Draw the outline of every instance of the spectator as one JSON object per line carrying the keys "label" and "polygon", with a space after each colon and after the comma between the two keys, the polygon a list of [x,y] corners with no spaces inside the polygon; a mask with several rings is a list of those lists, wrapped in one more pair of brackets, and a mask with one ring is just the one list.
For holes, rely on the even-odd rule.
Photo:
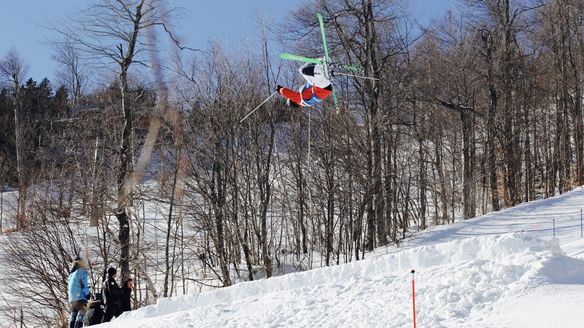
{"label": "spectator", "polygon": [[133,287],[133,282],[132,278],[129,278],[124,284],[122,288],[121,299],[121,305],[120,314],[126,311],[130,311],[132,310],[131,303],[131,295]]}
{"label": "spectator", "polygon": [[86,261],[81,256],[77,256],[73,261],[68,280],[68,296],[71,309],[71,314],[69,322],[69,328],[79,328],[83,326],[84,321],[87,310],[87,302],[91,295],[89,289],[87,268],[88,266]]}
{"label": "spectator", "polygon": [[120,312],[121,290],[115,279],[117,273],[116,268],[110,267],[107,272],[108,278],[104,281],[102,293],[104,299],[105,307],[105,313],[102,322],[109,322],[114,316],[118,316]]}
{"label": "spectator", "polygon": [[88,309],[86,317],[86,326],[89,326],[99,324],[102,322],[104,314],[104,305],[103,298],[101,293],[96,293],[95,298],[88,303]]}

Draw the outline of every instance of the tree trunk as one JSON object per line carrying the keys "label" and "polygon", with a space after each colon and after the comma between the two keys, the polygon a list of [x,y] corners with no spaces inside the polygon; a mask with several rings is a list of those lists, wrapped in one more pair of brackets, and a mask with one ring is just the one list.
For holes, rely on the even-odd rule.
{"label": "tree trunk", "polygon": [[427,207],[427,198],[426,194],[427,190],[427,183],[426,160],[422,140],[419,139],[418,142],[419,169],[419,185],[420,217],[420,229],[424,231],[427,227],[426,223]]}
{"label": "tree trunk", "polygon": [[222,277],[223,287],[231,285],[229,270],[229,263],[227,254],[227,250],[225,246],[224,219],[225,192],[224,172],[224,168],[221,162],[221,145],[219,141],[215,145],[215,159],[212,168],[212,181],[211,190],[213,207],[214,225],[215,229],[213,238],[217,251]]}
{"label": "tree trunk", "polygon": [[[130,243],[129,236],[129,206],[131,205],[133,194],[130,178],[133,168],[133,156],[132,152],[133,136],[133,110],[127,102],[128,83],[127,76],[130,66],[134,60],[135,48],[138,41],[138,36],[141,30],[142,12],[142,8],[144,4],[143,0],[135,8],[133,29],[129,36],[126,53],[122,60],[118,63],[120,66],[120,72],[119,76],[121,100],[121,110],[123,114],[124,125],[122,133],[121,144],[119,151],[119,168],[117,182],[117,205],[116,216],[118,220],[119,228],[120,257],[119,262],[121,270],[121,281],[125,281],[130,277],[129,254]],[[119,49],[122,54],[123,51],[121,43]]]}
{"label": "tree trunk", "polygon": [[579,57],[584,49],[584,43],[580,18],[577,18],[578,23],[572,24],[573,19],[570,14],[573,6],[566,6],[566,19],[560,20],[568,23],[567,29],[570,31],[574,30],[573,37],[567,37],[569,63],[571,67],[572,77],[572,87],[573,101],[571,101],[572,115],[572,120],[574,123],[573,137],[576,157],[576,182],[579,186],[584,185],[584,132],[582,108],[582,87],[581,68],[582,70],[581,59]]}
{"label": "tree trunk", "polygon": [[474,136],[474,129],[473,114],[470,110],[460,109],[460,114],[463,127],[463,174],[464,178],[463,185],[463,215],[465,220],[476,216],[476,197],[475,174],[475,164],[476,156]]}
{"label": "tree trunk", "polygon": [[121,108],[123,113],[124,123],[119,154],[119,161],[120,165],[119,169],[117,182],[118,206],[116,213],[119,226],[119,232],[118,237],[120,245],[120,256],[119,263],[121,270],[121,280],[124,281],[129,278],[130,273],[129,264],[129,208],[132,195],[128,194],[127,185],[132,169],[132,151],[131,151],[133,123],[133,112],[130,106],[126,103],[127,81],[127,67],[124,67],[120,76]]}
{"label": "tree trunk", "polygon": [[21,125],[21,119],[22,107],[20,87],[20,81],[18,78],[18,74],[15,72],[12,76],[13,80],[14,96],[14,102],[13,109],[14,107],[15,140],[16,162],[16,167],[19,191],[18,195],[17,210],[17,227],[20,228],[26,226],[26,202],[28,191],[28,177],[24,171],[24,156],[23,158],[24,151],[23,128]]}
{"label": "tree trunk", "polygon": [[[268,142],[268,149],[267,151],[259,149],[260,142],[256,139],[256,143],[258,146],[256,157],[256,167],[257,171],[260,197],[260,225],[261,232],[260,239],[262,258],[266,272],[266,277],[269,278],[273,276],[272,267],[272,261],[269,248],[269,244],[267,224],[267,218],[268,210],[271,200],[271,196],[272,192],[270,180],[271,162],[275,139],[275,123],[272,121],[269,124],[270,132]],[[266,153],[264,159],[261,155]],[[273,121],[273,116],[269,119]],[[256,138],[260,137],[256,135]]]}
{"label": "tree trunk", "polygon": [[[178,148],[177,152],[175,168],[173,174],[173,182],[171,186],[171,194],[169,204],[169,211],[167,221],[166,241],[165,248],[165,271],[163,287],[163,297],[168,297],[169,283],[170,275],[172,274],[173,268],[171,264],[170,244],[172,228],[173,213],[175,204],[175,196],[177,189],[178,178],[179,172],[181,152],[180,148]],[[176,240],[175,243],[176,246]],[[174,259],[174,253],[173,256]]]}
{"label": "tree trunk", "polygon": [[489,173],[489,179],[491,194],[491,205],[493,211],[500,211],[498,184],[497,167],[497,162],[496,141],[497,137],[496,116],[498,108],[498,95],[495,84],[494,78],[493,37],[490,32],[487,32],[483,39],[485,43],[486,51],[487,77],[487,81],[489,94],[490,104],[487,121],[487,169]]}

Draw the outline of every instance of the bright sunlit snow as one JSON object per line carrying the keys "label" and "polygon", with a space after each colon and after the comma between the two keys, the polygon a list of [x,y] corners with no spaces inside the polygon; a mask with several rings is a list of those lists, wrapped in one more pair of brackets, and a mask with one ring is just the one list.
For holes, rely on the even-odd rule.
{"label": "bright sunlit snow", "polygon": [[106,327],[405,327],[413,327],[411,269],[415,269],[417,327],[584,327],[584,240],[581,236],[580,212],[584,205],[584,189],[580,189],[551,199],[536,201],[464,222],[432,228],[403,243],[399,248],[380,248],[363,261],[240,284],[227,288],[180,297],[159,300],[158,304],[126,313]]}

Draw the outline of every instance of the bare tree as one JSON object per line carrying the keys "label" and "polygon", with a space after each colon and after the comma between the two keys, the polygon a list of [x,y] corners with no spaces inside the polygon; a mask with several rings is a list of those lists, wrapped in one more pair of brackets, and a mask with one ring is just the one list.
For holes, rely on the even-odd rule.
{"label": "bare tree", "polygon": [[0,78],[7,81],[10,85],[13,93],[14,123],[15,136],[16,166],[19,189],[19,193],[17,215],[17,222],[20,227],[26,225],[26,200],[29,183],[29,177],[25,170],[23,142],[23,127],[21,126],[22,116],[22,101],[20,95],[20,87],[26,73],[27,67],[23,59],[13,47],[0,62]]}
{"label": "bare tree", "polygon": [[[133,173],[134,143],[134,127],[135,111],[128,100],[130,68],[137,64],[147,66],[146,59],[142,54],[146,51],[155,51],[156,44],[149,41],[145,34],[147,30],[157,27],[161,27],[168,31],[170,19],[173,10],[167,8],[163,1],[130,0],[109,0],[95,3],[75,17],[70,18],[70,24],[65,28],[57,30],[86,57],[97,61],[104,65],[114,64],[120,95],[119,109],[123,117],[121,128],[116,129],[120,135],[120,144],[118,149],[117,184],[117,203],[115,212],[119,225],[120,259],[121,275],[123,280],[127,279],[130,273],[129,258],[130,241],[129,230],[130,207],[132,202],[134,181],[130,178]],[[155,139],[160,125],[152,130]]]}
{"label": "bare tree", "polygon": [[[67,323],[69,307],[67,293],[67,280],[69,273],[69,264],[76,255],[81,253],[84,236],[77,233],[83,227],[77,224],[77,219],[62,220],[57,211],[53,211],[51,195],[36,197],[34,204],[29,210],[30,214],[29,223],[26,228],[7,235],[2,245],[3,260],[4,262],[2,275],[6,280],[3,284],[15,299],[3,304],[3,313],[22,311],[22,319],[28,325],[51,327],[64,327]],[[27,274],[23,275],[24,270]]]}
{"label": "bare tree", "polygon": [[71,42],[64,41],[58,43],[58,45],[54,47],[55,54],[53,58],[58,64],[59,68],[57,72],[57,78],[59,83],[66,87],[72,101],[75,106],[77,106],[82,95],[87,91],[88,82],[88,76],[87,69],[81,61],[79,50],[75,48]]}
{"label": "bare tree", "polygon": [[476,122],[476,116],[483,116],[475,108],[474,102],[480,88],[481,72],[476,69],[478,57],[475,45],[476,33],[466,27],[463,19],[449,15],[431,31],[426,34],[426,39],[422,46],[432,48],[420,50],[421,57],[433,55],[429,58],[425,58],[424,67],[420,70],[420,80],[432,82],[424,84],[423,89],[419,98],[431,102],[435,102],[443,108],[450,110],[456,115],[460,117],[463,153],[463,215],[465,219],[471,218],[476,215],[476,142],[475,138]]}

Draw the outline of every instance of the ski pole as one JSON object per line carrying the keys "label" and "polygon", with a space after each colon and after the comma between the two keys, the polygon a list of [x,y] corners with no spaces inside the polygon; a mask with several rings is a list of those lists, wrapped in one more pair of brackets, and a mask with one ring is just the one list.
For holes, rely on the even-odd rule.
{"label": "ski pole", "polygon": [[581,209],[580,213],[581,233],[581,239],[583,236],[583,210]]}
{"label": "ski pole", "polygon": [[376,80],[380,80],[380,79],[372,77],[362,76],[351,74],[335,72],[334,71],[333,75],[340,75],[352,77],[366,79]]}
{"label": "ski pole", "polygon": [[553,239],[555,239],[555,219],[553,219]]}
{"label": "ski pole", "polygon": [[275,91],[261,103],[255,108],[251,111],[243,118],[241,119],[239,123],[241,123],[245,120],[258,109],[265,103],[270,99],[276,94],[279,92],[277,91]]}
{"label": "ski pole", "polygon": [[412,295],[413,313],[413,327],[416,328],[416,319],[415,294],[415,281],[414,277],[415,271],[414,269],[411,270],[412,278]]}

